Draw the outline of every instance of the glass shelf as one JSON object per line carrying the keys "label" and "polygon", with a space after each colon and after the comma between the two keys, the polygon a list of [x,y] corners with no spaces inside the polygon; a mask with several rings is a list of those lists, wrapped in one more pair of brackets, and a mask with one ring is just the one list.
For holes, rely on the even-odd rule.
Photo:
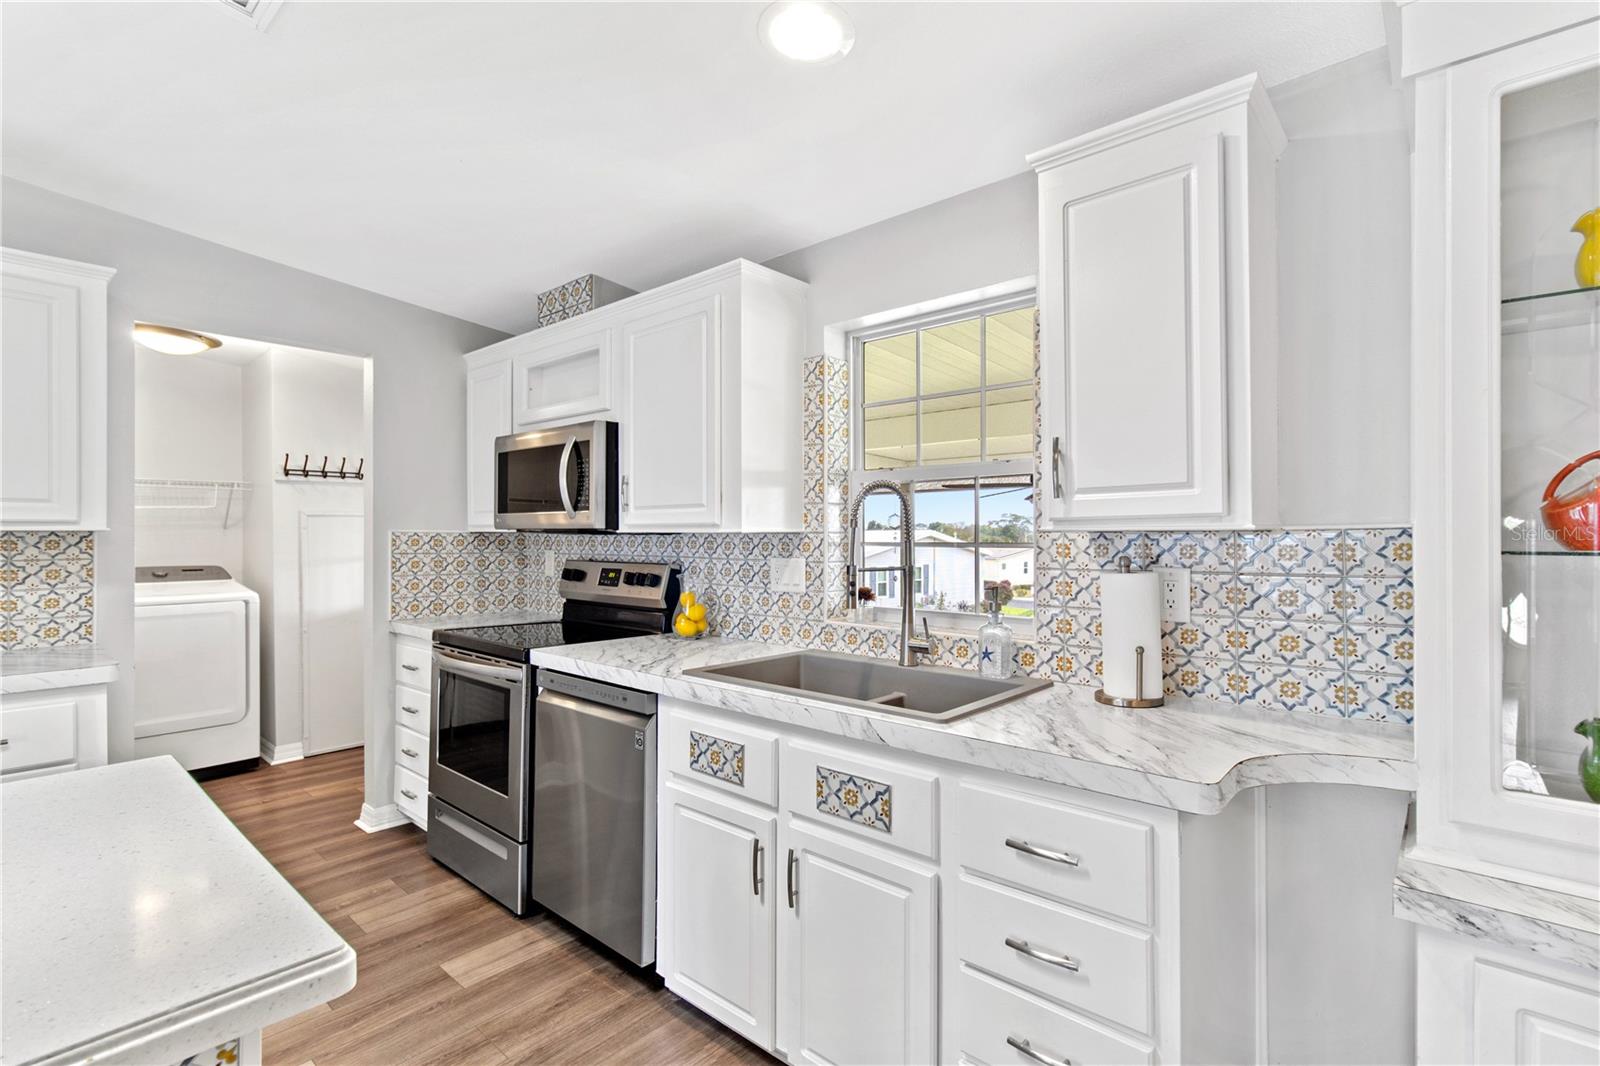
{"label": "glass shelf", "polygon": [[1502,299],[1502,335],[1525,334],[1575,327],[1591,327],[1600,322],[1600,286],[1558,290]]}
{"label": "glass shelf", "polygon": [[1501,556],[1572,557],[1594,559],[1600,559],[1600,552],[1580,551],[1550,548],[1552,549],[1502,549]]}
{"label": "glass shelf", "polygon": [[1591,286],[1587,287],[1577,287],[1502,299],[1502,305],[1524,304],[1536,301],[1554,300],[1565,297],[1574,297],[1575,299],[1587,294],[1591,297],[1600,297],[1600,286]]}

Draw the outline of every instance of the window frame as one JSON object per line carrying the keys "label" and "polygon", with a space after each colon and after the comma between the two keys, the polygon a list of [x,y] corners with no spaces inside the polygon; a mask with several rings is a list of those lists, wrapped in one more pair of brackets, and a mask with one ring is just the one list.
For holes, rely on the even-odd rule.
{"label": "window frame", "polygon": [[[849,500],[854,500],[866,483],[885,480],[911,489],[915,524],[915,495],[917,483],[970,480],[974,486],[974,539],[969,546],[974,554],[975,586],[979,601],[972,612],[944,611],[915,607],[915,612],[946,629],[974,631],[985,621],[981,612],[983,548],[1004,546],[987,544],[977,538],[981,525],[983,481],[990,479],[1025,477],[1037,493],[1037,438],[1031,453],[1018,458],[946,463],[919,463],[904,467],[867,470],[865,462],[865,344],[916,330],[915,391],[910,397],[873,402],[872,407],[914,402],[917,456],[921,458],[923,401],[970,394],[978,396],[980,453],[987,448],[987,393],[1027,385],[1038,402],[1037,366],[1031,378],[991,385],[987,380],[987,323],[981,335],[978,388],[922,394],[922,331],[960,321],[1027,307],[1038,308],[1036,287],[1031,286],[1001,295],[961,302],[938,310],[881,321],[846,333],[851,389]],[[874,622],[896,622],[901,608],[862,604],[864,617]],[[1029,636],[1034,632],[1034,617],[1004,616],[1008,623]],[[1023,545],[1036,557],[1038,508],[1035,504],[1033,516],[1035,539]],[[857,539],[855,564],[860,567],[866,546],[864,537]],[[919,568],[912,559],[913,570],[930,569],[932,564]]]}

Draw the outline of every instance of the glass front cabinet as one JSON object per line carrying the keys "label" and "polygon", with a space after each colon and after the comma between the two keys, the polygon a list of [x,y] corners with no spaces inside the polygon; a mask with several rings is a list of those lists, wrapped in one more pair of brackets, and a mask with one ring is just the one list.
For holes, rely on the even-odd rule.
{"label": "glass front cabinet", "polygon": [[[1476,886],[1493,884],[1506,928],[1526,915],[1564,906],[1578,934],[1600,906],[1600,650],[1600,14],[1596,5],[1461,5],[1401,0],[1401,67],[1416,93],[1413,175],[1413,507],[1415,524],[1416,722],[1419,787],[1410,856]],[[1422,924],[1418,931],[1418,1060],[1548,1062],[1600,1060],[1600,973],[1496,930],[1466,917],[1448,932]]]}

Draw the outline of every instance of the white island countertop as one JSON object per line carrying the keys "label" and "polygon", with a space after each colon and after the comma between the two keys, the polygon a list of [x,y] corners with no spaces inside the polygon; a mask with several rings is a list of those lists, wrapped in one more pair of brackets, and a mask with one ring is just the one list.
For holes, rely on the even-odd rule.
{"label": "white island countertop", "polygon": [[174,1063],[331,999],[354,987],[356,953],[259,853],[172,757],[163,756],[4,785],[0,795],[0,891],[5,905],[0,941],[0,1062],[8,1064],[85,1062]]}
{"label": "white island countertop", "polygon": [[0,653],[0,694],[14,694],[113,682],[118,676],[118,662],[91,643],[60,647],[49,647]]}
{"label": "white island countertop", "polygon": [[544,649],[531,654],[534,665],[869,743],[1123,797],[1190,813],[1215,814],[1242,788],[1279,783],[1341,783],[1414,792],[1417,780],[1410,727],[1173,697],[1161,709],[1120,709],[1096,703],[1088,687],[1061,684],[945,724],[845,705],[820,697],[753,688],[726,681],[684,675],[686,670],[799,650],[771,644],[713,638],[694,641],[668,636],[649,636]]}

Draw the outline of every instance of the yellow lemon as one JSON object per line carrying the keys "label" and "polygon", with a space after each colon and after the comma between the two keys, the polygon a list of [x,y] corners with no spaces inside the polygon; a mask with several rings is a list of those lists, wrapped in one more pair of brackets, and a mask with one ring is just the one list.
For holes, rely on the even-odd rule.
{"label": "yellow lemon", "polygon": [[687,607],[685,611],[686,615],[693,621],[698,623],[705,620],[707,613],[706,607],[702,604],[696,603]]}
{"label": "yellow lemon", "polygon": [[677,634],[684,637],[693,636],[698,632],[696,623],[685,615],[679,615],[674,622],[674,629]]}
{"label": "yellow lemon", "polygon": [[695,606],[697,599],[696,595],[692,592],[682,592],[680,599],[680,605],[686,610]]}
{"label": "yellow lemon", "polygon": [[703,620],[699,620],[695,624],[697,634],[702,634],[708,631],[709,623]]}

